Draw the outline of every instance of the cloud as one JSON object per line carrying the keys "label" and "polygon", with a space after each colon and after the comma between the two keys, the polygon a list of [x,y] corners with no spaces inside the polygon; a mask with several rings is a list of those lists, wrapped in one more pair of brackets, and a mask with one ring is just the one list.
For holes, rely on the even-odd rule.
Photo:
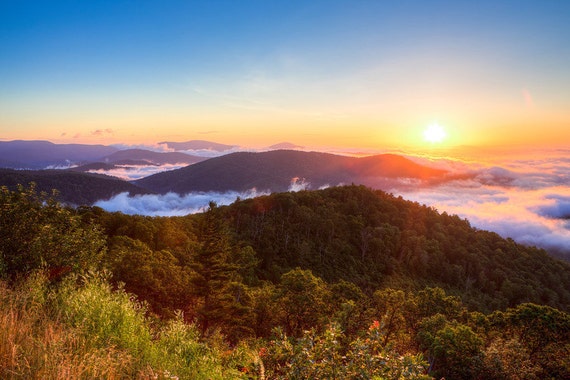
{"label": "cloud", "polygon": [[156,152],[174,152],[175,150],[168,147],[168,145],[164,143],[160,144],[161,143],[145,144],[126,144],[123,143],[119,144],[112,144],[111,146],[116,148],[120,150],[135,149],[141,149],[148,150]]}
{"label": "cloud", "polygon": [[98,136],[111,135],[114,133],[112,129],[106,128],[108,129],[98,129],[90,132],[91,135],[94,136]]}
{"label": "cloud", "polygon": [[212,201],[219,205],[227,205],[235,202],[238,198],[245,199],[270,194],[267,192],[260,192],[255,189],[252,189],[246,192],[237,192],[233,191],[225,192],[197,192],[181,195],[174,193],[168,193],[164,195],[145,195],[129,196],[128,193],[122,193],[108,200],[97,201],[94,205],[102,208],[110,212],[120,211],[126,214],[135,215],[133,214],[152,216],[181,216],[204,211]]}
{"label": "cloud", "polygon": [[296,192],[306,190],[310,187],[310,183],[305,180],[304,178],[295,177],[291,179],[291,183],[288,189],[289,192]]}
{"label": "cloud", "polygon": [[570,163],[563,157],[545,157],[533,160],[517,160],[505,161],[503,166],[476,167],[472,170],[468,170],[469,175],[464,178],[450,181],[436,186],[412,189],[395,186],[391,191],[408,199],[434,207],[441,212],[445,211],[467,219],[477,228],[494,231],[504,237],[509,237],[522,244],[532,245],[544,248],[570,259]]}
{"label": "cloud", "polygon": [[255,151],[252,149],[245,149],[237,146],[223,151],[221,151],[210,149],[199,149],[179,150],[177,151],[191,155],[202,157],[206,157],[210,158],[225,155],[232,153],[244,151]]}
{"label": "cloud", "polygon": [[105,170],[106,169],[91,170],[87,171],[90,173],[102,174],[117,177],[129,181],[140,179],[158,173],[182,168],[189,165],[186,163],[179,163],[177,164],[149,165],[116,165],[113,169]]}
{"label": "cloud", "polygon": [[67,159],[65,164],[61,164],[49,165],[44,168],[44,170],[64,170],[76,167],[79,165],[75,164],[68,160]]}
{"label": "cloud", "polygon": [[[126,192],[117,195],[108,200],[100,200],[94,203],[94,206],[100,207],[109,212],[120,212],[131,215],[162,216],[182,216],[190,214],[202,212],[208,207],[210,202],[214,202],[218,205],[228,205],[234,202],[238,199],[247,199],[270,194],[270,191],[259,191],[254,188],[248,191],[242,192],[233,191],[221,192],[194,192],[183,195],[171,192],[163,195],[156,195],[152,194],[131,196]],[[296,177],[291,179],[291,184],[288,191],[295,192],[305,190],[311,185],[303,179]]]}
{"label": "cloud", "polygon": [[563,196],[555,194],[552,194],[545,197],[545,199],[551,200],[554,202],[551,204],[536,207],[535,209],[537,213],[541,215],[549,218],[560,219],[570,219],[570,196]]}

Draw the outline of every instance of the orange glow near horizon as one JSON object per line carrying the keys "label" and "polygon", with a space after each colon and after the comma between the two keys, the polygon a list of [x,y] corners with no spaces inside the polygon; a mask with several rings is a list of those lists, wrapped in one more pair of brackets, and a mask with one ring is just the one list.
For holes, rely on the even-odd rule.
{"label": "orange glow near horizon", "polygon": [[0,140],[47,140],[59,143],[110,144],[153,144],[163,141],[207,140],[231,145],[258,148],[286,141],[301,146],[375,149],[396,148],[430,149],[434,144],[426,143],[424,136],[425,128],[436,119],[445,128],[446,138],[437,143],[438,147],[543,145],[560,146],[569,143],[570,115],[541,108],[535,99],[532,109],[527,109],[527,100],[522,97],[518,108],[511,105],[501,108],[497,106],[480,113],[458,107],[455,101],[446,106],[438,103],[438,109],[448,108],[448,112],[436,112],[429,109],[425,103],[421,108],[412,101],[387,110],[377,106],[363,109],[345,106],[345,108],[323,107],[313,112],[299,108],[246,110],[239,108],[223,107],[219,109],[213,106],[197,108],[172,106],[139,109],[133,105],[123,109],[118,106],[98,109],[92,105],[71,101],[69,111],[64,112],[61,104],[46,104],[42,112],[28,113],[22,119],[16,111],[0,116]]}

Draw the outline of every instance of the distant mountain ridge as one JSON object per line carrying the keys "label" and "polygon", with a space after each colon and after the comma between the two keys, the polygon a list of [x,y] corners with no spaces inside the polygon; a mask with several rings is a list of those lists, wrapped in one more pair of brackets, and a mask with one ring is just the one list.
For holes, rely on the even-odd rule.
{"label": "distant mountain ridge", "polygon": [[114,164],[121,164],[135,161],[144,162],[154,165],[175,164],[191,164],[205,160],[207,158],[195,156],[180,152],[157,152],[141,149],[127,149],[115,152],[105,157],[103,157],[102,162]]}
{"label": "distant mountain ridge", "polygon": [[268,149],[271,150],[291,150],[302,149],[305,147],[288,142],[282,142],[270,146]]}
{"label": "distant mountain ridge", "polygon": [[161,145],[166,145],[169,149],[173,149],[176,151],[203,150],[209,150],[218,152],[222,152],[227,151],[238,147],[234,145],[229,145],[217,143],[209,141],[201,140],[189,140],[191,141],[179,142],[172,142],[166,141],[158,143]]}
{"label": "distant mountain ridge", "polygon": [[73,166],[79,166],[100,163],[124,165],[153,165],[176,164],[192,164],[206,159],[206,157],[201,157],[180,152],[159,152],[143,149],[121,149],[112,146],[80,144],[57,144],[47,141],[39,140],[35,141],[16,140],[12,141],[0,141],[0,167],[16,169],[28,169],[63,168]]}
{"label": "distant mountain ridge", "polygon": [[40,169],[51,165],[56,166],[81,162],[87,162],[98,161],[103,157],[107,156],[119,150],[114,147],[99,145],[73,144],[56,144],[48,141],[38,140],[29,141],[19,140],[13,141],[0,141],[0,164],[5,167],[14,168]]}
{"label": "distant mountain ridge", "polygon": [[240,152],[209,159],[184,168],[157,174],[132,182],[138,186],[160,193],[174,192],[182,194],[194,191],[244,191],[254,188],[276,192],[287,191],[294,177],[309,183],[309,188],[315,189],[327,185],[333,186],[343,183],[357,183],[380,188],[401,178],[411,178],[423,181],[439,178],[445,175],[445,171],[420,165],[402,156],[388,154],[359,158],[336,155],[325,153],[284,150],[257,153]]}

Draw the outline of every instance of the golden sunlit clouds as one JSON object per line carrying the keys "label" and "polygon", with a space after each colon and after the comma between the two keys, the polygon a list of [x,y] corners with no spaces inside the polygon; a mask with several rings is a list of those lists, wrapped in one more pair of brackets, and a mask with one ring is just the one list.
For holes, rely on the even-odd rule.
{"label": "golden sunlit clouds", "polygon": [[441,143],[447,138],[447,134],[443,127],[437,123],[433,123],[426,128],[423,133],[424,140],[433,144],[437,143]]}

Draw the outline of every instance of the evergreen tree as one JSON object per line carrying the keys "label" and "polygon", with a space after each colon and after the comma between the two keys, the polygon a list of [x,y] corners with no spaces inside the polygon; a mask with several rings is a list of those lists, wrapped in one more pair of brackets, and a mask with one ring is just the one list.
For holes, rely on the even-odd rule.
{"label": "evergreen tree", "polygon": [[230,340],[254,333],[251,324],[252,315],[248,289],[243,283],[239,275],[240,265],[236,264],[240,256],[237,251],[231,244],[229,231],[215,204],[211,202],[207,211],[203,214],[198,227],[198,236],[199,244],[194,254],[191,266],[194,271],[192,282],[192,293],[196,297],[195,312],[202,329],[202,334],[206,334],[211,330],[218,327],[225,327]]}

